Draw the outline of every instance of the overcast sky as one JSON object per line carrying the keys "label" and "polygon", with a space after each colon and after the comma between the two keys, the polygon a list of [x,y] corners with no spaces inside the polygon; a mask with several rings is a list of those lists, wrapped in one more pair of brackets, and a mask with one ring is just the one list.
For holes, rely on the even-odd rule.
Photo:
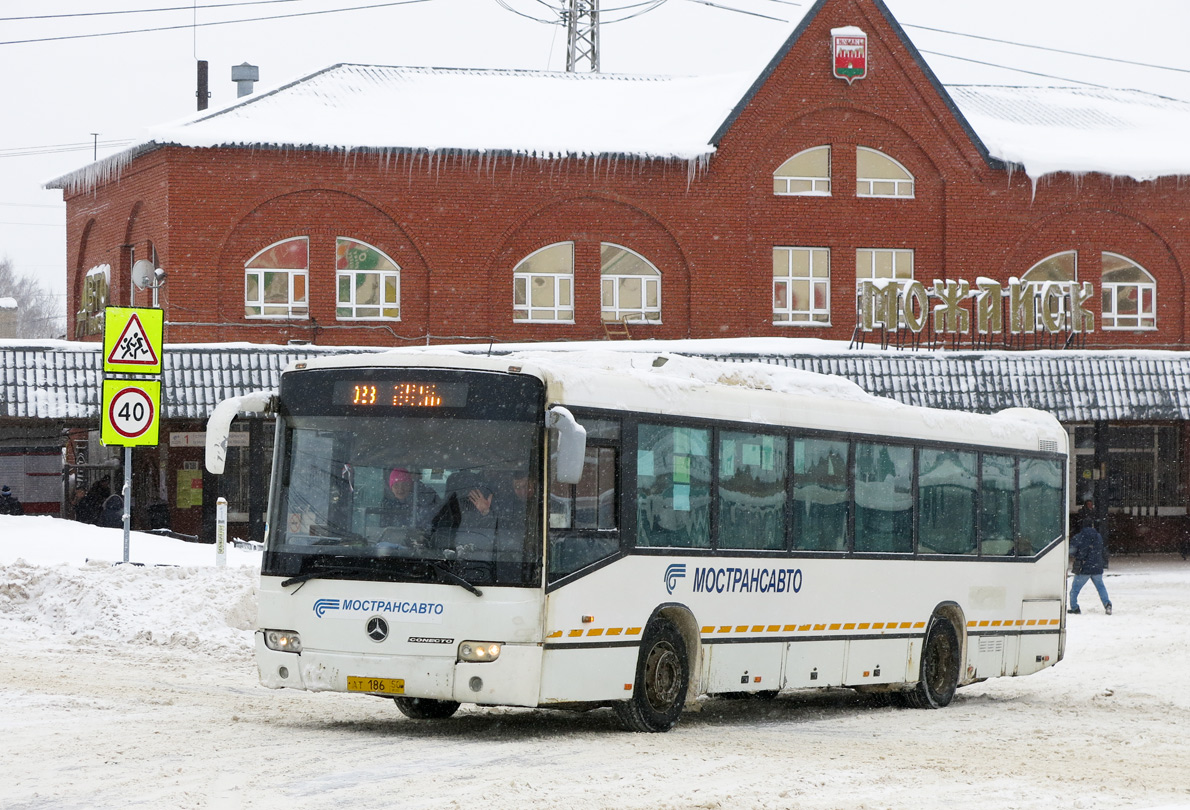
{"label": "overcast sky", "polygon": [[[561,27],[536,21],[565,0],[255,0],[39,0],[37,4],[0,0],[0,258],[11,258],[18,273],[32,273],[63,296],[66,288],[65,210],[60,191],[42,189],[45,182],[115,152],[145,135],[145,128],[190,116],[196,109],[196,60],[209,61],[211,108],[236,99],[230,68],[246,61],[260,67],[258,92],[340,62],[413,66],[564,70],[566,37]],[[943,83],[1093,85],[1133,88],[1190,101],[1190,54],[1184,36],[1190,25],[1190,0],[885,0]],[[775,0],[602,0],[601,67],[604,73],[703,74],[760,70],[813,3]],[[95,33],[141,31],[107,36]]]}

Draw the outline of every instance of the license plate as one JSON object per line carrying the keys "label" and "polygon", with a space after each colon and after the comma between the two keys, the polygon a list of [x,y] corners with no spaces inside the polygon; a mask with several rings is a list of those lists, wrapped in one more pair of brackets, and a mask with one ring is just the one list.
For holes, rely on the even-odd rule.
{"label": "license plate", "polygon": [[352,692],[379,693],[384,694],[405,694],[405,684],[404,679],[380,678],[370,678],[355,676],[347,676],[347,691]]}

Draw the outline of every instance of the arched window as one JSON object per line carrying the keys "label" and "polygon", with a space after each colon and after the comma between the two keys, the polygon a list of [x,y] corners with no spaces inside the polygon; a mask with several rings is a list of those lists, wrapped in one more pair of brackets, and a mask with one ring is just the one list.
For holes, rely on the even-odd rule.
{"label": "arched window", "polygon": [[1144,330],[1156,328],[1155,315],[1156,279],[1138,264],[1121,255],[1105,252],[1101,254],[1102,264],[1101,294],[1102,298],[1102,329],[1107,330]]}
{"label": "arched window", "polygon": [[574,323],[573,292],[574,247],[572,242],[561,242],[539,249],[522,260],[516,267],[513,275],[514,297],[514,321]]}
{"label": "arched window", "polygon": [[340,237],[336,241],[336,272],[337,284],[336,317],[342,320],[400,320],[400,268],[390,257],[371,245],[352,239]]}
{"label": "arched window", "polygon": [[257,253],[245,264],[245,316],[251,318],[308,318],[308,293],[309,246],[307,237],[296,237],[275,243]]}
{"label": "arched window", "polygon": [[[1073,282],[1077,280],[1077,251],[1066,251],[1049,256],[1037,263],[1023,274],[1021,281],[1035,284],[1038,312],[1048,299],[1051,315],[1056,323],[1062,328],[1066,328],[1067,322],[1066,301]],[[1052,285],[1058,285],[1062,295],[1051,296],[1046,293]]]}
{"label": "arched window", "polygon": [[820,146],[804,150],[789,158],[773,174],[773,190],[776,195],[829,196],[831,192],[831,183],[830,146]]}
{"label": "arched window", "polygon": [[623,320],[633,322],[659,323],[661,319],[661,273],[653,264],[635,252],[615,244],[601,243],[601,316],[604,321]]}
{"label": "arched window", "polygon": [[773,249],[773,324],[830,325],[830,254],[827,248],[777,247]]}
{"label": "arched window", "polygon": [[856,193],[858,197],[882,197],[913,198],[915,194],[915,181],[913,175],[899,162],[877,150],[864,147],[857,147],[856,158],[856,170],[857,180]]}

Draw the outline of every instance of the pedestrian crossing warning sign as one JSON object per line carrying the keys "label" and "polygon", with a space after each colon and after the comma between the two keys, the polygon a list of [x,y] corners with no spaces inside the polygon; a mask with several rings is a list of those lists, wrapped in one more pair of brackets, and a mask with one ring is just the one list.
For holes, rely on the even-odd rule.
{"label": "pedestrian crossing warning sign", "polygon": [[162,352],[163,310],[154,308],[134,308],[106,307],[105,312],[104,360],[104,372],[140,374],[160,374],[162,370]]}

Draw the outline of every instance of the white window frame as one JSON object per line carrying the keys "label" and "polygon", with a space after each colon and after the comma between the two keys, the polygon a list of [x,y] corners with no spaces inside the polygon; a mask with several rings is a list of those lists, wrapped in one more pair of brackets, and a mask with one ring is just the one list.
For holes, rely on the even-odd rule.
{"label": "white window frame", "polygon": [[[1070,321],[1066,298],[1071,295],[1073,286],[1078,280],[1078,250],[1062,250],[1049,255],[1032,265],[1021,277],[1021,281],[1033,283],[1037,287],[1034,296],[1036,302],[1035,309],[1039,316],[1037,330],[1041,329],[1040,315],[1047,299],[1055,301],[1056,307],[1053,316],[1060,329],[1068,329]],[[1029,278],[1030,273],[1034,273],[1042,265],[1058,257],[1068,255],[1073,257],[1072,278],[1063,280],[1033,279]],[[1050,298],[1046,294],[1047,285],[1057,285],[1062,294],[1056,298]]]}
{"label": "white window frame", "polygon": [[[601,270],[601,316],[603,321],[621,321],[637,324],[661,324],[661,274],[654,264],[638,252],[617,243],[603,242],[600,247],[608,246],[619,249],[634,256],[651,269],[654,275],[605,273]],[[641,284],[641,307],[622,307],[620,303],[620,283],[624,280],[639,280]],[[611,307],[602,303],[609,286],[612,299]],[[653,307],[647,304],[650,288],[654,291],[656,303]]]}
{"label": "white window frame", "polygon": [[[866,147],[858,146],[856,162],[856,196],[862,198],[901,199],[914,199],[916,190],[914,175],[900,162],[880,150]],[[907,179],[898,179],[867,177],[862,176],[859,171],[859,155],[862,151],[875,155],[891,163],[907,175]],[[876,192],[874,183],[893,183],[893,193],[889,194]],[[901,193],[905,188],[909,189],[907,194]],[[860,189],[866,183],[866,190]]]}
{"label": "white window frame", "polygon": [[[549,323],[574,324],[574,242],[568,241],[552,243],[530,253],[517,263],[516,268],[520,268],[528,261],[538,254],[561,245],[570,246],[570,271],[565,273],[524,272],[514,268],[513,279],[513,321],[519,323],[533,323],[540,324]],[[553,305],[544,307],[532,305],[532,288],[537,279],[553,286]],[[525,302],[519,305],[516,301],[516,287],[518,281],[523,281],[525,288]],[[564,306],[561,302],[562,281],[569,281],[569,304]],[[570,318],[560,317],[561,313],[570,311]],[[552,313],[552,317],[533,317],[536,315]]]}
{"label": "white window frame", "polygon": [[[245,311],[245,318],[253,320],[278,319],[296,320],[309,318],[309,237],[301,236],[278,240],[257,252],[245,263],[244,292],[245,310],[249,307],[260,307],[260,314],[249,314]],[[249,267],[257,258],[278,245],[302,239],[306,244],[307,267],[303,268],[253,268]],[[287,278],[287,301],[283,303],[265,301],[265,274],[285,274]],[[256,276],[258,299],[248,299],[248,278]],[[304,281],[305,298],[299,301],[295,298],[295,282],[299,277]],[[284,309],[285,313],[277,312],[265,312],[266,309]]]}
{"label": "white window frame", "polygon": [[[773,249],[774,254],[773,297],[773,324],[784,326],[829,327],[831,323],[830,296],[830,253],[829,248],[792,246],[778,246]],[[795,308],[793,304],[792,286],[794,281],[805,281],[809,287],[808,306]],[[793,259],[794,254],[807,254],[808,276],[794,276]],[[777,255],[780,251],[786,253],[787,275],[776,276]],[[826,272],[825,278],[814,275],[816,260],[824,261]],[[778,289],[785,287],[786,307],[777,307]],[[815,306],[815,292],[820,289],[823,293],[824,306]],[[800,320],[794,316],[804,316]]]}
{"label": "white window frame", "polygon": [[[391,263],[396,270],[360,270],[354,269],[336,270],[336,320],[345,321],[400,321],[400,302],[401,298],[400,275],[400,267],[388,254],[363,240],[348,236],[336,237],[336,256],[340,241],[347,241],[361,245],[375,252]],[[360,304],[355,301],[357,275],[379,275],[380,304]],[[386,282],[390,279],[394,281],[395,291],[395,301],[391,302],[384,301]],[[340,283],[346,277],[349,282],[349,291],[348,300],[343,300],[340,295]],[[376,315],[359,315],[358,311],[361,307],[379,309],[380,313]],[[384,315],[385,309],[397,309],[398,315]],[[339,314],[339,309],[351,309],[352,315]]]}
{"label": "white window frame", "polygon": [[[1103,251],[1101,257],[1112,257],[1125,262],[1137,269],[1148,278],[1148,282],[1111,282],[1107,280],[1108,273],[1104,273],[1101,279],[1101,298],[1103,302],[1101,328],[1105,331],[1153,331],[1157,329],[1156,320],[1156,308],[1157,286],[1155,277],[1141,265],[1123,254]],[[1121,292],[1127,289],[1135,289],[1137,296],[1137,314],[1121,315],[1116,311]],[[1143,309],[1144,293],[1147,289],[1151,294],[1152,309],[1148,310]],[[1132,320],[1136,323],[1123,325],[1118,322],[1122,319]],[[1145,319],[1152,322],[1144,325]]]}
{"label": "white window frame", "polygon": [[[827,145],[821,145],[802,150],[785,160],[773,174],[774,188],[774,196],[831,196],[831,185],[832,181],[831,170],[831,147]],[[779,173],[783,167],[800,157],[819,150],[825,150],[827,157],[827,171],[825,175],[783,175]],[[790,184],[797,181],[810,183],[812,189],[803,191],[790,190]],[[778,190],[778,184],[784,184],[785,190]]]}
{"label": "white window frame", "polygon": [[[898,295],[903,296],[904,288],[915,279],[915,251],[911,249],[869,248],[856,248],[856,295],[858,303],[860,295],[860,286],[863,281],[868,280],[876,281],[885,280],[895,283],[898,289]],[[894,274],[890,276],[876,276],[876,269],[877,259],[880,254],[888,254]],[[897,256],[909,255],[909,275],[905,277],[896,277]],[[861,274],[859,267],[860,253],[870,253],[866,274]],[[906,326],[907,323],[903,313],[898,320],[898,328]]]}

